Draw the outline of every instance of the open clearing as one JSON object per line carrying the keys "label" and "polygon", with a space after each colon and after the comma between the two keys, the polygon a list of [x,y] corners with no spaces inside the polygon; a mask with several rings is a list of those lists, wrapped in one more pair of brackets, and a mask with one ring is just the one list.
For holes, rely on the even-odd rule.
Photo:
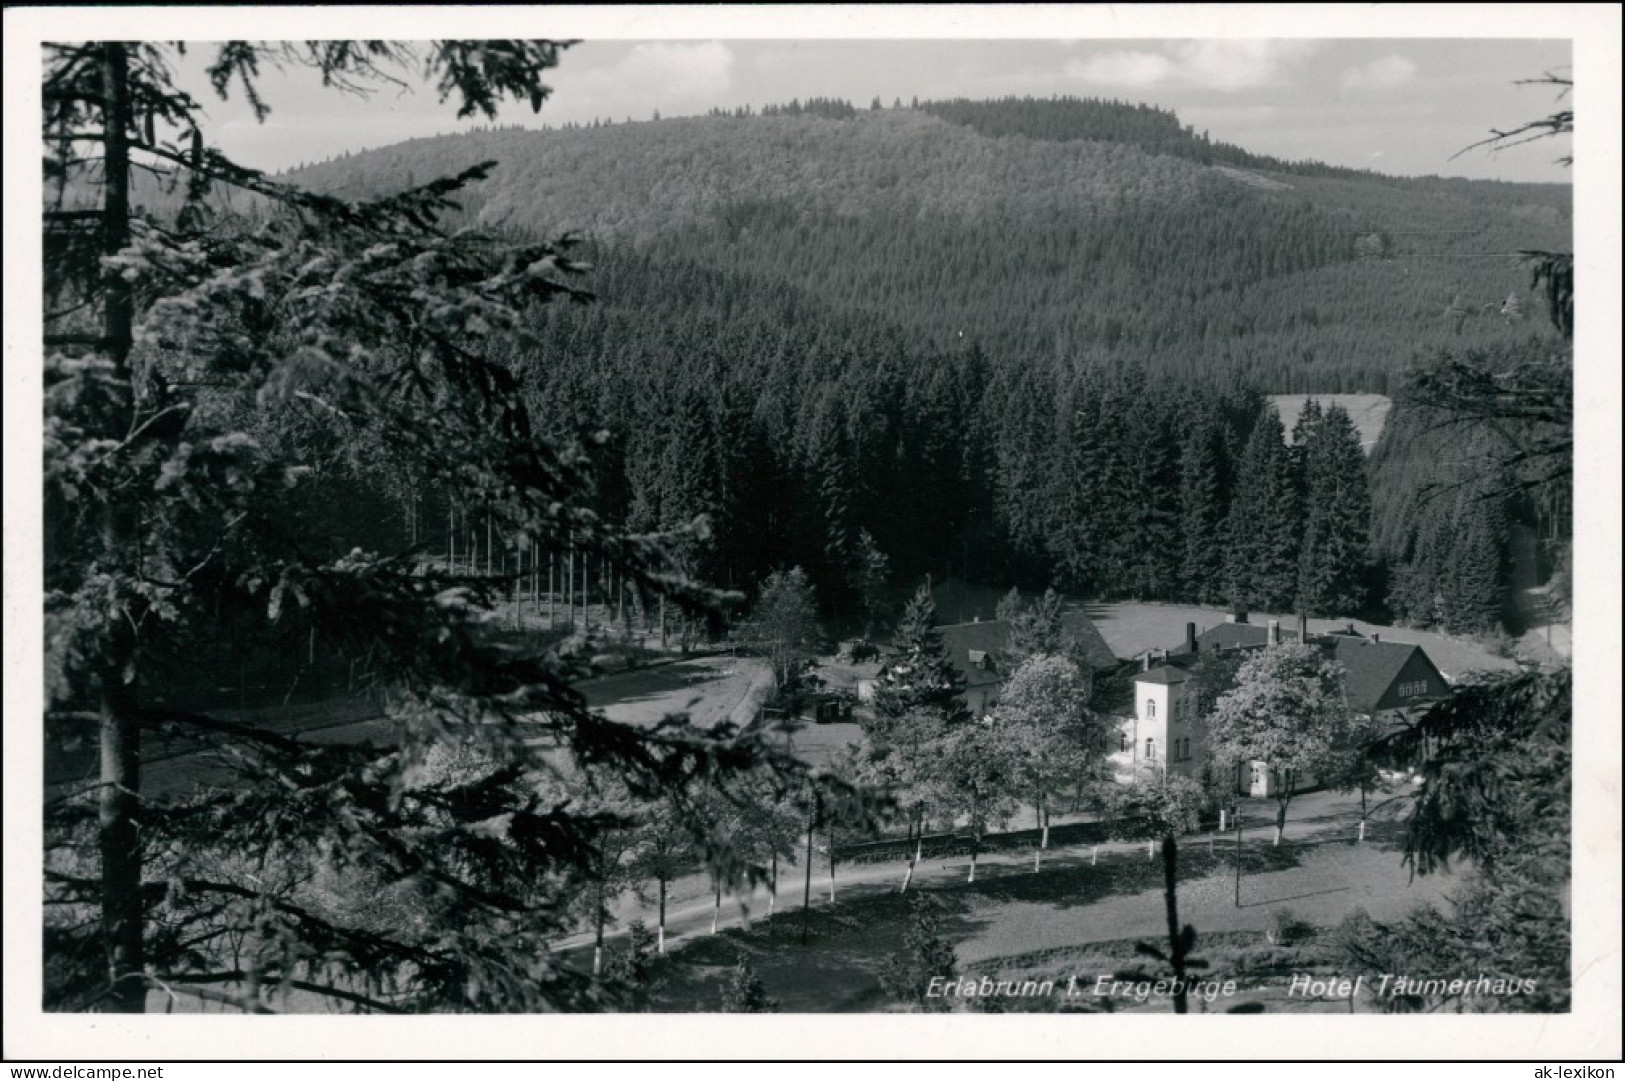
{"label": "open clearing", "polygon": [[[1230,614],[1221,608],[1138,601],[1073,603],[1091,616],[1115,655],[1128,660],[1149,649],[1176,647],[1184,641],[1187,622],[1195,622],[1198,632],[1226,621]],[[1331,619],[1311,618],[1308,623],[1312,632],[1323,633],[1352,626],[1362,634],[1380,635],[1383,640],[1422,646],[1444,675],[1454,680],[1472,672],[1512,671],[1519,667],[1514,660],[1494,654],[1479,642],[1428,631],[1374,623],[1348,618]],[[1008,590],[945,579],[935,584],[933,592],[941,624],[993,619],[998,602]],[[1262,625],[1270,618],[1279,619],[1282,629],[1297,631],[1297,613],[1256,613],[1249,613],[1251,623]]]}
{"label": "open clearing", "polygon": [[1268,400],[1274,404],[1289,438],[1307,402],[1314,399],[1323,409],[1338,405],[1348,414],[1359,434],[1363,450],[1368,456],[1377,444],[1393,402],[1387,396],[1376,394],[1343,394],[1287,395],[1268,395]]}

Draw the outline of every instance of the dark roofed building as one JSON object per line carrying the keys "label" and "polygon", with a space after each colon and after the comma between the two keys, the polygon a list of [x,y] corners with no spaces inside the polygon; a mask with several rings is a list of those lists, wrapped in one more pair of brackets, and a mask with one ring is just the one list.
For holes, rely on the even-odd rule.
{"label": "dark roofed building", "polygon": [[[1345,629],[1307,636],[1309,643],[1323,650],[1346,669],[1345,692],[1349,706],[1357,712],[1372,715],[1445,696],[1449,684],[1419,645],[1381,641],[1379,637],[1362,635],[1351,623]],[[1200,655],[1217,651],[1250,650],[1269,646],[1272,634],[1279,643],[1296,642],[1307,628],[1301,619],[1298,631],[1281,629],[1273,619],[1266,625],[1238,622],[1220,623],[1198,634],[1190,624],[1185,642],[1154,657],[1151,662],[1188,667]],[[1145,683],[1144,672],[1135,679]]]}
{"label": "dark roofed building", "polygon": [[1133,678],[1132,682],[1168,686],[1186,682],[1193,678],[1190,674],[1181,668],[1170,664],[1164,664],[1137,674]]}
{"label": "dark roofed building", "polygon": [[[1206,629],[1192,639],[1188,634],[1186,641],[1166,651],[1170,657],[1185,657],[1192,653],[1207,653],[1224,650],[1260,648],[1269,644],[1270,627],[1246,622],[1225,622]],[[1297,632],[1289,630],[1278,630],[1279,640],[1283,642],[1297,641],[1299,636]]]}
{"label": "dark roofed building", "polygon": [[1117,668],[1121,662],[1112,651],[1098,628],[1085,612],[1073,611],[1062,614],[1062,624],[1064,632],[1075,644],[1074,654],[1085,660],[1093,674]]}
{"label": "dark roofed building", "polygon": [[1342,634],[1334,634],[1311,639],[1312,643],[1324,650],[1345,669],[1345,696],[1350,707],[1357,712],[1373,716],[1392,710],[1401,709],[1446,696],[1450,685],[1420,646]]}
{"label": "dark roofed building", "polygon": [[[937,627],[949,658],[964,679],[966,701],[974,715],[981,715],[997,704],[999,690],[1015,670],[1008,653],[1011,627],[1007,621],[989,620]],[[1068,612],[1061,617],[1065,633],[1076,644],[1071,654],[1084,663],[1089,675],[1116,668],[1120,664],[1087,614],[1080,612]]]}
{"label": "dark roofed building", "polygon": [[[1180,709],[1190,710],[1187,670],[1206,654],[1261,649],[1273,644],[1305,640],[1344,668],[1344,693],[1351,710],[1396,725],[1403,724],[1405,710],[1446,696],[1450,686],[1420,645],[1382,641],[1378,635],[1362,635],[1352,624],[1331,633],[1308,634],[1307,620],[1300,616],[1297,632],[1282,629],[1276,619],[1262,625],[1249,623],[1243,616],[1196,633],[1195,623],[1187,624],[1186,640],[1178,646],[1143,656],[1144,671],[1135,674],[1136,704],[1134,717],[1124,719],[1123,753],[1119,755],[1119,776],[1130,775],[1144,761],[1156,761],[1156,748],[1163,748],[1164,762],[1159,768],[1172,770],[1194,758],[1205,758],[1205,719],[1197,717],[1186,735],[1178,730]],[[1237,778],[1239,790],[1258,797],[1271,794],[1280,779],[1258,761],[1241,766]],[[1298,782],[1314,784],[1312,776]]]}

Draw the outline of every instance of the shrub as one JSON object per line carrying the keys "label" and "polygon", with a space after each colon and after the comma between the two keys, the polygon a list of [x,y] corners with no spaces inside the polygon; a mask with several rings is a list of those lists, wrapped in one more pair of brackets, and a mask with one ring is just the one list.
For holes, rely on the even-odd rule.
{"label": "shrub", "polygon": [[880,975],[882,985],[888,993],[900,1001],[927,1010],[947,1010],[946,998],[929,998],[927,994],[932,979],[938,977],[950,982],[957,976],[957,958],[951,945],[941,936],[935,910],[935,903],[926,894],[917,894],[911,903],[912,918],[903,942],[903,949],[888,960]]}
{"label": "shrub", "polygon": [[721,1012],[738,1013],[764,1013],[777,1012],[780,1004],[768,995],[758,975],[741,954],[728,982],[723,991]]}

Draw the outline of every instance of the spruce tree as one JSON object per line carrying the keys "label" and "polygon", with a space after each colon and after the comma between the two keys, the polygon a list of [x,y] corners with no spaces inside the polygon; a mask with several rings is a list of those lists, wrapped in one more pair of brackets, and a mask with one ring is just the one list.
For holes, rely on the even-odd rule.
{"label": "spruce tree", "polygon": [[[156,992],[265,1012],[290,988],[362,1011],[525,1010],[603,1004],[594,986],[551,951],[596,870],[603,839],[625,823],[592,811],[546,778],[574,759],[582,785],[620,784],[652,797],[673,797],[671,812],[703,838],[707,828],[676,795],[687,785],[766,764],[803,772],[754,738],[672,724],[655,737],[590,712],[573,685],[588,669],[585,651],[512,637],[494,616],[509,583],[405,544],[370,552],[345,533],[346,508],[304,499],[303,487],[392,475],[425,492],[476,503],[497,536],[537,553],[586,552],[647,592],[711,614],[719,600],[672,571],[670,535],[628,536],[593,510],[593,460],[583,442],[551,438],[538,423],[507,360],[529,338],[531,306],[581,293],[568,242],[514,241],[477,228],[449,229],[440,219],[496,168],[490,162],[380,198],[356,201],[316,194],[236,165],[205,141],[200,103],[174,84],[178,47],[144,42],[91,42],[45,46],[45,408],[47,732],[91,723],[100,745],[98,783],[47,802],[45,830],[45,1006],[139,1012]],[[536,41],[326,42],[207,45],[215,90],[241,89],[264,118],[256,75],[265,65],[300,64],[341,87],[421,75],[473,116],[512,96],[539,108],[561,46]],[[285,657],[290,644],[361,665],[393,727],[387,743],[319,742],[218,716],[168,676],[239,630],[254,649]],[[154,736],[214,751],[225,783],[156,791],[147,773]],[[185,196],[173,213],[142,213],[132,201],[132,177],[157,173]],[[448,748],[480,751],[455,771],[429,768]],[[254,217],[233,218],[219,188],[255,203]],[[412,913],[404,920],[378,910],[381,899]]]}
{"label": "spruce tree", "polygon": [[1186,439],[1181,452],[1179,498],[1182,557],[1179,569],[1179,582],[1182,599],[1197,603],[1209,603],[1224,598],[1223,566],[1223,512],[1215,431],[1210,421],[1205,419],[1196,424]]}
{"label": "spruce tree", "polygon": [[911,904],[910,921],[904,936],[901,950],[887,960],[880,973],[880,982],[887,992],[900,1002],[925,1011],[946,1011],[951,1000],[942,994],[931,995],[933,981],[937,981],[939,990],[942,983],[953,981],[958,976],[957,958],[952,944],[943,936],[937,912],[938,903],[926,894],[916,894]]}
{"label": "spruce tree", "polygon": [[766,990],[755,970],[741,954],[723,990],[721,1011],[725,1013],[767,1013],[778,1012],[779,1002],[767,994]]}
{"label": "spruce tree", "polygon": [[1037,655],[1063,656],[1071,652],[1072,645],[1066,632],[1063,617],[1063,598],[1053,589],[1047,589],[1044,595],[1029,606],[1024,606],[1011,617],[1009,643],[1007,651],[1012,670],[1030,657]]}
{"label": "spruce tree", "polygon": [[1167,598],[1177,592],[1179,571],[1177,530],[1180,524],[1178,451],[1164,422],[1156,415],[1143,415],[1123,428],[1121,509],[1114,519],[1119,529],[1114,548],[1122,554],[1116,559],[1118,588],[1137,598],[1153,599]]}
{"label": "spruce tree", "polygon": [[1225,555],[1225,569],[1231,603],[1241,609],[1279,610],[1290,606],[1296,592],[1301,522],[1295,479],[1280,417],[1273,405],[1266,405],[1255,423],[1240,464],[1227,527],[1228,545]]}
{"label": "spruce tree", "polygon": [[850,582],[862,621],[862,633],[865,638],[870,638],[889,615],[887,595],[890,572],[890,561],[867,529],[860,529],[858,535],[850,571]]}
{"label": "spruce tree", "polygon": [[1366,481],[1366,464],[1357,429],[1342,407],[1334,405],[1318,416],[1306,435],[1303,452],[1304,527],[1299,563],[1298,602],[1300,609],[1314,615],[1339,616],[1359,612],[1366,601],[1368,536],[1371,504]]}
{"label": "spruce tree", "polygon": [[1496,630],[1501,624],[1501,608],[1506,592],[1504,515],[1498,503],[1498,492],[1486,491],[1463,496],[1459,501],[1455,519],[1458,524],[1451,541],[1447,571],[1441,575],[1445,608],[1443,622],[1446,629],[1454,633],[1482,633]]}
{"label": "spruce tree", "polygon": [[939,715],[947,722],[956,723],[968,718],[968,710],[963,697],[965,681],[948,657],[941,634],[937,629],[937,614],[930,586],[926,583],[921,585],[904,610],[899,624],[895,641],[897,656],[882,672],[878,681],[875,703],[876,711],[885,719],[893,720],[923,708]]}

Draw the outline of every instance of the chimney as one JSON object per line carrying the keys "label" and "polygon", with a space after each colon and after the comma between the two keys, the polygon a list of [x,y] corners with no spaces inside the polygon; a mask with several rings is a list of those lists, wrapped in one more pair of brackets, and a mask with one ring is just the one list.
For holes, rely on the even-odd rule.
{"label": "chimney", "polygon": [[1307,616],[1306,612],[1301,612],[1298,621],[1299,641],[1303,644],[1307,644],[1309,639],[1309,632]]}
{"label": "chimney", "polygon": [[1279,622],[1277,619],[1269,619],[1267,626],[1267,643],[1271,648],[1280,645]]}
{"label": "chimney", "polygon": [[1151,653],[1149,650],[1142,656],[1142,671],[1149,671],[1151,667]]}
{"label": "chimney", "polygon": [[1226,622],[1232,624],[1236,622],[1236,614],[1232,612],[1233,613],[1227,613],[1226,618]]}
{"label": "chimney", "polygon": [[1373,632],[1370,637],[1370,641],[1374,644],[1380,643],[1380,634]]}
{"label": "chimney", "polygon": [[1187,652],[1194,654],[1198,652],[1198,648],[1196,630],[1196,626],[1194,622],[1187,622],[1186,629],[1186,642]]}
{"label": "chimney", "polygon": [[1249,616],[1246,610],[1242,609],[1238,609],[1235,614],[1233,621],[1239,624],[1249,624]]}

